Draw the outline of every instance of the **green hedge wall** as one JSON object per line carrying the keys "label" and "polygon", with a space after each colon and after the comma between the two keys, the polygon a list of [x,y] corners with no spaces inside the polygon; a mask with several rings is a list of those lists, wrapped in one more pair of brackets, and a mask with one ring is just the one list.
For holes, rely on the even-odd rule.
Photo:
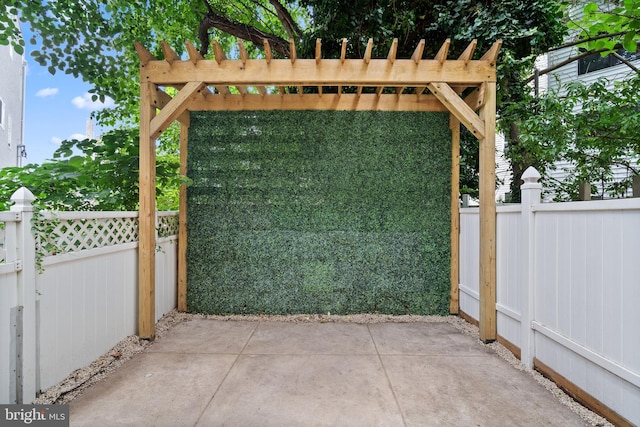
{"label": "green hedge wall", "polygon": [[284,314],[293,313],[334,313],[447,314],[449,301],[449,260],[451,139],[447,113],[310,111],[245,111],[241,112],[192,112],[189,136],[188,177],[193,181],[188,188],[188,305],[191,312],[215,314],[248,313]]}

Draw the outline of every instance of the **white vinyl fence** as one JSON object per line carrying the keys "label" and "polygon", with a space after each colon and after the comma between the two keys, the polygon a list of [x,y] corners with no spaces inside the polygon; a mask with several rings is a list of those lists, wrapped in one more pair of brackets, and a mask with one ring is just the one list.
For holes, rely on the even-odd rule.
{"label": "white vinyl fence", "polygon": [[[23,188],[14,193],[11,212],[0,212],[0,223],[4,224],[0,268],[0,403],[31,403],[37,392],[56,384],[75,370],[91,363],[121,340],[137,332],[138,212],[77,212],[35,213],[31,205],[33,194]],[[176,212],[158,213],[157,227],[158,233],[156,259],[156,320],[177,306],[177,236],[178,220]]]}
{"label": "white vinyl fence", "polygon": [[[522,205],[497,206],[497,272],[497,325],[499,338],[520,355],[523,363],[530,367],[534,366],[546,374],[560,375],[593,402],[598,401],[626,421],[640,426],[640,268],[640,198],[630,199],[561,203],[541,203],[538,172],[531,168],[523,174]],[[478,210],[473,208],[461,209],[460,252],[460,310],[477,320],[479,311],[478,302]]]}

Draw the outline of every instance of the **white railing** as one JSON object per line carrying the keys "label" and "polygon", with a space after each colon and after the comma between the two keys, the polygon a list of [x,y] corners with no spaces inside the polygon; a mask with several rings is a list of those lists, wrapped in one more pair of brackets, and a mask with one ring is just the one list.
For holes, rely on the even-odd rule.
{"label": "white railing", "polygon": [[[638,268],[640,257],[640,199],[631,199],[562,203],[541,203],[537,171],[530,169],[523,176],[522,205],[497,206],[496,312],[499,338],[518,353],[526,366],[550,370],[552,375],[559,374],[571,383],[577,392],[603,404],[615,415],[640,425],[640,275]],[[460,259],[460,310],[478,320],[478,243],[477,208],[461,209]]]}
{"label": "white railing", "polygon": [[[33,197],[27,189],[21,189],[11,198],[15,203],[11,212],[0,212],[0,222],[4,223],[3,260],[0,264],[0,403],[29,403],[35,399],[35,393],[59,382],[76,369],[88,365],[125,337],[135,334],[137,329],[137,249],[138,245],[137,212],[46,212],[34,213],[31,204]],[[177,289],[177,212],[158,213],[158,233],[156,259],[156,320],[176,307]]]}

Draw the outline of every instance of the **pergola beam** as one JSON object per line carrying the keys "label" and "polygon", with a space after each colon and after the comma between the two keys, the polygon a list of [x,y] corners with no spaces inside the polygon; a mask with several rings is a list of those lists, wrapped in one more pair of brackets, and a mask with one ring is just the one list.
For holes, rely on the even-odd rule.
{"label": "pergola beam", "polygon": [[204,82],[190,82],[185,85],[171,101],[161,110],[159,114],[152,119],[149,127],[150,137],[154,139],[158,137],[162,131],[163,131],[187,109],[187,105],[193,96],[204,87]]}
{"label": "pergola beam", "polygon": [[264,60],[236,60],[220,59],[216,54],[216,61],[208,60],[198,61],[197,68],[192,61],[176,61],[170,64],[165,61],[150,61],[141,71],[141,81],[151,81],[159,85],[170,86],[190,81],[202,81],[210,85],[223,85],[308,86],[381,86],[419,86],[429,82],[444,82],[472,86],[488,81],[495,81],[495,68],[490,65],[488,61],[455,61],[422,60],[417,63],[409,59],[396,59],[391,67],[386,59],[370,59],[368,64],[363,67],[363,59],[324,59],[318,63],[313,59],[296,59],[294,64],[288,60],[274,59],[268,63]]}
{"label": "pergola beam", "polygon": [[256,94],[219,96],[209,96],[203,99],[195,99],[189,103],[189,109],[193,111],[207,111],[272,110],[336,110],[359,111],[449,111],[436,97],[429,95],[423,95],[419,97],[415,94],[404,94],[400,96],[396,94],[371,94],[365,93],[360,95],[354,94],[346,94],[324,93],[321,97],[316,94],[280,94],[276,96],[268,95],[264,96]]}
{"label": "pergola beam", "polygon": [[480,139],[484,137],[486,132],[484,123],[476,114],[447,83],[438,82],[440,83],[431,83],[426,85],[436,98],[438,98],[465,127]]}
{"label": "pergola beam", "polygon": [[[156,87],[156,90],[151,94],[152,104],[154,106],[158,109],[162,110],[167,104],[173,100],[173,98],[159,87]],[[181,123],[189,124],[189,112],[185,111],[176,118]]]}

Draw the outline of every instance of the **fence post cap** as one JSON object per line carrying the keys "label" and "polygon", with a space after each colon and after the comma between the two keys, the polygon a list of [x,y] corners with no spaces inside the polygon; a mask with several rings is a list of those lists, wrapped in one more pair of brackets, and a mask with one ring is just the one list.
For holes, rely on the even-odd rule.
{"label": "fence post cap", "polygon": [[36,199],[31,191],[25,187],[22,187],[15,191],[12,195],[10,199],[14,204],[10,208],[11,211],[24,211],[33,210],[32,201],[33,203]]}
{"label": "fence post cap", "polygon": [[537,169],[532,166],[529,166],[522,175],[521,178],[525,183],[534,183],[538,181],[541,177],[540,173],[537,170]]}

